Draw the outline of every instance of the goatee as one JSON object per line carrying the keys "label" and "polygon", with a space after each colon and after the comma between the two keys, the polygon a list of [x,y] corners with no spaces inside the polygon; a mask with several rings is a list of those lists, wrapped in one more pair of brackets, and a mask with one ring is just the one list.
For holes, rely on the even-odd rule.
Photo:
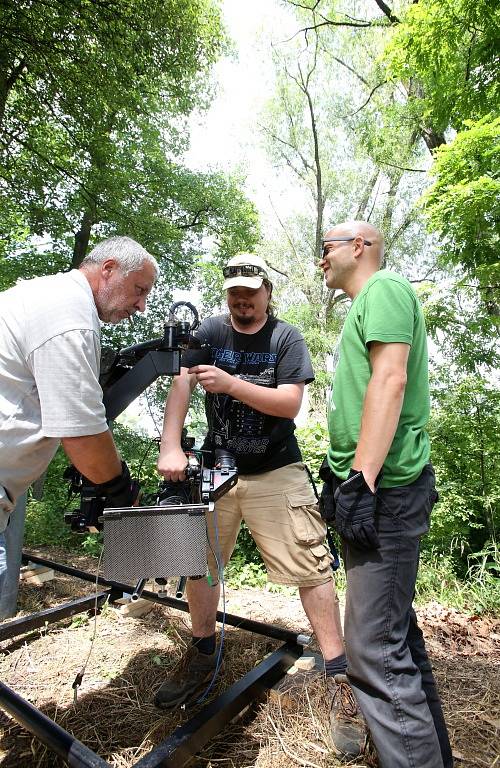
{"label": "goatee", "polygon": [[241,316],[236,314],[235,318],[240,325],[249,325],[253,322],[253,318],[254,317],[245,315]]}

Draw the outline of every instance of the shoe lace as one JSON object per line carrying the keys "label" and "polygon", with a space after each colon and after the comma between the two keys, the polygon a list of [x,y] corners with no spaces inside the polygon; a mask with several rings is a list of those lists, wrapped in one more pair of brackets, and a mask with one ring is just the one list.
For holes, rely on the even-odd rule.
{"label": "shoe lace", "polygon": [[355,717],[358,712],[357,703],[349,683],[342,681],[337,683],[336,690],[334,694],[334,702],[338,703],[340,712],[345,716],[349,718]]}

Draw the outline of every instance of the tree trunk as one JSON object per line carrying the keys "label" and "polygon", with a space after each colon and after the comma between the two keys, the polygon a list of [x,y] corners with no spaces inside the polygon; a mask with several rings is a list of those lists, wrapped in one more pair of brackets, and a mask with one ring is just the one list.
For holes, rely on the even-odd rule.
{"label": "tree trunk", "polygon": [[379,168],[376,168],[372,175],[365,186],[362,197],[360,201],[354,218],[357,220],[361,219],[364,217],[369,200],[371,196],[376,183],[380,172]]}
{"label": "tree trunk", "polygon": [[91,212],[88,208],[84,212],[81,222],[80,229],[75,234],[75,240],[71,265],[71,268],[78,268],[83,260],[86,254],[90,237],[92,225],[95,223],[95,211]]}
{"label": "tree trunk", "polygon": [[7,101],[10,92],[26,66],[23,58],[17,64],[10,67],[8,62],[0,58],[0,128],[2,127],[4,118]]}

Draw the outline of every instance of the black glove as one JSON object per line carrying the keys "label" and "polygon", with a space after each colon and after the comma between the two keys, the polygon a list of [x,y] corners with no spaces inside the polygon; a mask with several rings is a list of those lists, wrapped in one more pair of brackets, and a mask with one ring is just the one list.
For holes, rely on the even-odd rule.
{"label": "black glove", "polygon": [[326,455],[319,470],[319,477],[323,480],[324,484],[319,499],[319,511],[322,519],[328,522],[334,521],[335,505],[334,499],[333,474],[328,463]]}
{"label": "black glove", "polygon": [[132,480],[130,474],[127,464],[122,460],[122,473],[114,478],[106,482],[96,486],[97,491],[105,497],[105,507],[131,507],[138,497],[140,488],[139,484],[136,480]]}
{"label": "black glove", "polygon": [[[372,493],[365,480],[361,471],[351,470],[348,477],[336,490],[334,494],[335,508],[335,527],[341,538],[356,548],[365,550],[378,549],[380,544],[375,525],[376,493]],[[379,477],[377,478],[376,489],[378,486]]]}
{"label": "black glove", "polygon": [[335,515],[335,505],[333,489],[331,482],[325,481],[319,498],[319,511],[322,519],[326,522],[333,522]]}

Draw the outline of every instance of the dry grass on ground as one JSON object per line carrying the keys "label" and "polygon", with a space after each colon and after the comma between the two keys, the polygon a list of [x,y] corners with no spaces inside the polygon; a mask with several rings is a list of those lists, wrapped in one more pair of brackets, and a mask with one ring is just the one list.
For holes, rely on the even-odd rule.
{"label": "dry grass on ground", "polygon": [[[88,655],[94,622],[79,616],[3,644],[0,671],[2,680],[109,762],[115,768],[129,768],[197,710],[168,713],[157,712],[151,698],[167,672],[174,667],[188,643],[190,634],[187,615],[157,605],[143,619],[123,618],[115,609],[106,607],[98,620],[98,633],[75,708],[71,684]],[[498,754],[500,719],[500,652],[500,621],[468,616],[432,604],[420,612],[441,693],[455,753],[463,766],[500,766]],[[328,740],[328,702],[320,679],[305,686],[285,709],[275,700],[258,704],[253,711],[228,727],[190,763],[191,768],[288,768],[300,766],[331,768],[339,765]],[[228,611],[305,631],[309,630],[298,599],[251,590],[228,591]],[[5,715],[0,712],[0,764],[5,768],[56,768],[64,763]],[[280,644],[230,627],[226,632],[225,673],[214,689],[217,693],[239,678]],[[93,590],[68,577],[62,577],[40,588],[22,586],[23,611],[28,613]],[[89,559],[82,559],[77,566],[87,568]],[[360,759],[353,765],[368,765]]]}

